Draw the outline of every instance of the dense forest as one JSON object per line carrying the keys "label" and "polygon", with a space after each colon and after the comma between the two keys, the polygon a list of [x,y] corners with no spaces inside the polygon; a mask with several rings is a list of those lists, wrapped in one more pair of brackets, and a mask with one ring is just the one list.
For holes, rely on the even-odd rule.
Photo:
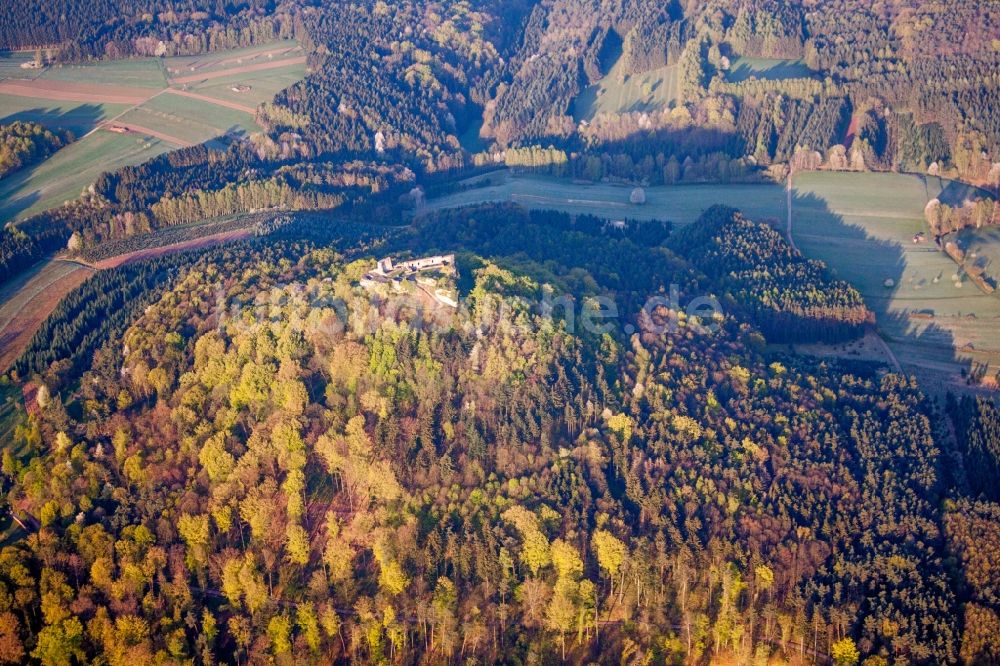
{"label": "dense forest", "polygon": [[301,6],[296,3],[285,6],[271,0],[234,1],[230,0],[177,3],[161,0],[102,0],[84,3],[73,0],[31,0],[10,5],[0,21],[0,49],[35,49],[43,51],[47,60],[69,62],[85,59],[185,55],[220,49],[243,47],[294,36]]}
{"label": "dense forest", "polygon": [[[295,36],[308,53],[309,74],[256,110],[263,132],[186,148],[104,174],[78,199],[4,228],[0,236],[0,284],[52,253],[104,258],[211,217],[210,229],[253,224],[240,242],[134,261],[95,274],[60,302],[0,384],[3,395],[22,394],[26,410],[4,405],[2,473],[4,528],[0,549],[0,663],[219,663],[804,664],[883,666],[1000,664],[1000,408],[987,396],[930,398],[915,381],[875,363],[793,355],[782,342],[844,342],[869,328],[873,317],[857,290],[805,258],[770,225],[719,206],[677,231],[669,220],[614,220],[501,204],[421,211],[426,195],[472,186],[458,178],[499,164],[581,179],[663,184],[781,179],[790,169],[913,170],[1000,186],[1000,17],[991,3],[938,2],[561,0],[214,2],[32,0],[0,15],[0,47],[38,48],[60,61],[196,53]],[[615,67],[627,77],[672,67],[680,96],[660,108],[573,118],[573,101]],[[377,258],[456,257],[457,308],[434,299],[420,276],[372,287]],[[985,198],[963,205],[937,202],[926,211],[935,236],[999,221],[995,204]],[[795,60],[791,77],[736,77],[732,64],[745,57]],[[16,125],[18,159],[28,163],[67,139]]]}
{"label": "dense forest", "polygon": [[[246,211],[245,202],[296,209],[328,208],[351,196],[321,187],[291,195],[303,182],[288,175],[358,160],[403,172],[388,174],[381,189],[420,177],[497,164],[547,169],[589,180],[610,179],[651,184],[781,178],[790,169],[903,170],[954,176],[1000,188],[1000,80],[1000,19],[989,3],[941,2],[932,9],[910,0],[875,10],[851,0],[813,4],[795,0],[760,2],[649,3],[642,0],[477,2],[364,2],[319,4],[286,2],[192,4],[99,2],[93,7],[66,0],[53,6],[23,3],[0,19],[0,46],[57,45],[48,57],[69,60],[194,53],[288,37],[300,39],[309,54],[310,73],[257,111],[265,131],[220,150],[197,145],[100,178],[93,195],[20,224],[26,238],[9,229],[0,234],[0,279],[5,279],[79,235],[73,245],[88,248],[173,221]],[[581,92],[617,66],[625,78],[663,67],[674,67],[680,95],[657,108],[598,114],[588,122],[576,122],[570,111]],[[730,70],[741,56],[799,59],[795,75],[733,77]]]}
{"label": "dense forest", "polygon": [[[665,222],[634,222],[612,227],[600,219],[504,206],[482,206],[427,215],[409,229],[360,225],[315,213],[286,216],[247,243],[125,266],[88,281],[56,311],[17,369],[37,386],[36,407],[16,430],[18,456],[4,455],[9,503],[30,534],[0,551],[5,657],[58,664],[70,659],[327,663],[331,661],[440,662],[666,662],[800,663],[831,654],[838,664],[986,663],[997,651],[997,604],[985,538],[997,539],[997,508],[944,463],[938,408],[902,377],[766,353],[752,311],[722,308],[709,332],[684,312],[684,304],[709,288],[764,289],[766,284],[719,280],[689,263]],[[460,308],[417,309],[403,297],[372,296],[358,284],[373,255],[427,253],[459,249]],[[984,455],[996,463],[995,405],[981,401],[948,404],[958,426],[957,458],[971,471]],[[583,318],[602,296],[620,308],[609,329],[594,331],[546,311],[552,301]],[[728,225],[754,225],[728,210],[710,211],[721,243]],[[797,260],[778,240],[771,244],[775,265]],[[678,304],[646,297],[675,290]],[[751,259],[718,245],[732,263]],[[787,299],[811,298],[808,291],[791,289]]]}
{"label": "dense forest", "polygon": [[693,265],[718,281],[720,288],[727,290],[727,300],[732,306],[746,308],[767,338],[774,342],[821,341],[832,342],[859,336],[865,327],[874,324],[874,314],[866,308],[859,292],[845,281],[831,279],[823,262],[805,258],[768,224],[748,220],[734,210],[716,205],[670,240],[670,247],[688,259]]}

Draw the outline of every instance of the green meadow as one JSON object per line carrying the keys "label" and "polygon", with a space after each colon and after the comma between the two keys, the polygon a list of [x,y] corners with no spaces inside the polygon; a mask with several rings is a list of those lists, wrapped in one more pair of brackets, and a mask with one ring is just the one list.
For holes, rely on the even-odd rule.
{"label": "green meadow", "polygon": [[732,61],[726,75],[726,79],[731,82],[740,82],[753,77],[766,80],[779,80],[783,79],[812,77],[815,73],[802,60],[792,59],[757,58],[741,56]]}
{"label": "green meadow", "polygon": [[600,113],[613,114],[632,112],[650,112],[668,107],[680,97],[678,71],[676,66],[671,65],[652,70],[641,74],[623,75],[623,63],[620,59],[605,76],[596,83],[584,89],[573,102],[572,115],[576,121],[590,120]]}
{"label": "green meadow", "polygon": [[18,171],[0,181],[0,220],[20,219],[75,199],[105,171],[128,165],[138,164],[168,150],[171,146],[159,140],[132,134],[125,135],[102,131],[98,131],[60,150],[43,163]]}
{"label": "green meadow", "polygon": [[[215,72],[303,55],[295,41],[282,41],[258,46],[189,57],[132,59],[77,65],[52,66],[41,70],[22,69],[19,65],[32,59],[32,54],[0,53],[0,79],[59,81],[93,85],[96,92],[102,85],[149,89],[150,99],[138,105],[73,102],[0,93],[0,123],[24,120],[70,131],[79,139],[40,164],[29,167],[0,181],[0,223],[25,217],[75,198],[104,171],[139,163],[181,144],[207,141],[231,131],[250,132],[260,131],[251,113],[207,101],[168,93],[156,94],[168,87],[168,77]],[[294,64],[275,68],[234,74],[176,87],[199,95],[253,109],[305,75],[305,64]],[[165,136],[158,139],[137,133],[124,135],[105,131],[90,132],[108,120],[134,124]],[[232,90],[236,86],[250,86],[244,93]]]}

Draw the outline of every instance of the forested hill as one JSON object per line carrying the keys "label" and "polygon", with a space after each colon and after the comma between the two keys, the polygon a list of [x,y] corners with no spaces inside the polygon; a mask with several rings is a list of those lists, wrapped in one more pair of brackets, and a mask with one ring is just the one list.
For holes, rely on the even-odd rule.
{"label": "forested hill", "polygon": [[[8,4],[0,15],[0,46],[48,46],[37,57],[46,68],[80,60],[198,53],[294,36],[308,55],[308,74],[254,110],[261,132],[218,139],[104,173],[77,199],[4,228],[0,236],[0,283],[57,252],[100,257],[163,233],[254,219],[242,241],[146,259],[99,271],[59,303],[0,385],[5,530],[0,545],[0,663],[70,664],[589,663],[918,666],[1000,664],[1000,507],[996,491],[1000,446],[997,403],[984,398],[929,399],[915,381],[871,361],[796,356],[784,342],[845,342],[867,331],[873,317],[858,291],[800,253],[766,222],[717,206],[680,231],[667,220],[638,222],[490,204],[411,215],[432,194],[470,187],[468,173],[501,165],[632,184],[781,181],[792,170],[909,170],[1000,186],[999,11],[995,2],[543,0],[384,0],[186,3],[62,0]],[[379,257],[406,258],[454,254],[458,267],[395,276],[375,271]],[[11,143],[27,161],[56,148],[57,138],[21,126]],[[992,205],[974,204],[960,218],[947,203],[931,210],[942,226],[995,218]]]}
{"label": "forested hill", "polygon": [[[489,205],[428,217],[410,231],[380,238],[359,226],[325,227],[330,248],[294,239],[317,236],[310,217],[285,227],[279,237],[111,271],[55,316],[51,330],[67,334],[107,315],[111,324],[82,355],[72,343],[39,375],[38,409],[16,432],[21,457],[3,458],[11,505],[31,534],[0,551],[4,657],[56,664],[70,660],[320,663],[537,662],[795,663],[832,653],[839,664],[941,664],[995,653],[996,600],[977,540],[996,539],[997,523],[953,511],[954,461],[947,463],[934,424],[940,415],[909,381],[783,356],[763,356],[760,336],[738,311],[699,318],[686,305],[713,283],[659,244],[668,228],[651,222],[623,233],[594,220]],[[358,281],[375,264],[366,245],[398,255],[458,249],[462,308],[415,309],[389,287],[373,293]],[[541,303],[568,295],[585,311],[604,296],[620,304],[620,319],[600,331],[546,315]],[[121,315],[117,299],[151,278],[150,297]],[[678,301],[643,308],[647,296],[674,284]],[[974,445],[979,455],[996,456],[996,443]]]}
{"label": "forested hill", "polygon": [[0,49],[42,49],[60,61],[94,58],[195,54],[206,50],[250,45],[292,35],[294,28],[292,17],[298,10],[299,5],[282,7],[272,0],[253,0],[249,2],[197,0],[181,4],[164,0],[101,0],[82,2],[75,0],[27,0],[8,4],[0,21]]}

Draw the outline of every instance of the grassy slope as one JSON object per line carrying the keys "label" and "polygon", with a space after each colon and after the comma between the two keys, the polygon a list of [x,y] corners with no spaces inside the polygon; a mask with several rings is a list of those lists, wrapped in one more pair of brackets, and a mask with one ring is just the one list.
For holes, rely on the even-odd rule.
{"label": "grassy slope", "polygon": [[[163,59],[167,73],[177,72],[177,77],[195,73],[206,73],[243,65],[251,65],[278,59],[302,55],[301,49],[296,49],[297,43],[291,39],[243,48],[191,56],[181,56]],[[294,48],[294,52],[284,53]]]}
{"label": "grassy slope", "polygon": [[[807,255],[825,260],[838,274],[856,285],[879,316],[881,327],[904,362],[922,367],[944,369],[951,362],[950,348],[959,349],[959,358],[1000,364],[1000,337],[996,333],[1000,311],[1000,298],[983,294],[967,280],[960,280],[962,287],[955,287],[956,265],[930,243],[913,244],[913,234],[926,229],[923,219],[923,208],[927,200],[940,195],[944,184],[940,180],[893,174],[837,174],[811,173],[796,177],[796,197],[793,235],[798,246]],[[885,279],[893,279],[894,287],[884,287]]]}
{"label": "grassy slope", "polygon": [[635,206],[628,203],[632,188],[604,183],[581,185],[568,180],[541,176],[520,175],[515,176],[506,171],[490,174],[492,185],[449,195],[429,202],[424,211],[467,205],[484,201],[513,201],[532,208],[548,208],[579,214],[591,214],[610,218],[665,219],[680,224],[694,222],[708,206],[719,203],[740,207],[751,216],[760,219],[783,216],[784,194],[782,188],[772,185],[711,184],[645,188],[647,203],[642,206]]}
{"label": "grassy slope", "polygon": [[141,163],[171,147],[156,139],[148,141],[141,137],[98,131],[64,148],[41,164],[21,170],[0,181],[0,220],[20,219],[74,199],[103,172],[122,166]]}
{"label": "grassy slope", "polygon": [[576,121],[589,120],[599,113],[620,113],[634,111],[654,111],[668,106],[679,97],[679,80],[676,66],[668,66],[624,78],[620,75],[623,64],[620,58],[604,78],[583,90],[573,103],[571,111]]}
{"label": "grassy slope", "polygon": [[[270,101],[278,92],[302,79],[305,74],[305,64],[301,65],[289,65],[284,67],[210,79],[201,83],[188,85],[188,89],[199,94],[252,107],[260,103]],[[251,85],[251,91],[244,93],[231,91],[231,87],[238,84]]]}
{"label": "grassy slope", "polygon": [[160,59],[147,58],[143,59],[121,60],[107,62],[90,63],[81,65],[64,65],[47,68],[38,78],[45,80],[61,81],[158,89],[165,87],[166,77]]}
{"label": "grassy slope", "polygon": [[81,137],[102,122],[125,110],[128,106],[117,104],[99,104],[65,101],[58,101],[9,95],[0,95],[0,124],[6,124],[16,121],[32,121],[52,129],[69,129],[76,137]]}
{"label": "grassy slope", "polygon": [[192,143],[202,142],[221,135],[231,130],[250,132],[260,131],[252,117],[245,113],[206,102],[170,94],[164,94],[146,102],[125,114],[120,120],[126,123],[134,123]]}
{"label": "grassy slope", "polygon": [[[0,182],[0,223],[32,214],[74,198],[102,172],[126,165],[140,163],[172,147],[160,140],[147,141],[142,137],[97,132],[60,151],[43,164],[18,173]],[[284,41],[271,44],[198,56],[161,59],[151,58],[55,67],[40,71],[20,69],[20,63],[30,59],[30,54],[5,54],[0,57],[0,78],[38,79],[150,88],[151,93],[166,86],[168,68],[187,74],[193,65],[200,73],[270,61],[268,54],[281,58],[301,55],[301,49],[282,55],[285,51],[296,47],[295,42]],[[189,142],[205,141],[233,129],[251,132],[260,130],[249,114],[202,101],[164,94],[125,114],[122,119]],[[0,123],[16,120],[33,120],[49,127],[69,129],[80,138],[101,123],[127,110],[125,105],[80,103],[0,95]],[[304,64],[284,67],[211,80],[190,87],[192,92],[253,107],[305,76]],[[235,82],[252,86],[248,93],[235,93],[229,89]]]}

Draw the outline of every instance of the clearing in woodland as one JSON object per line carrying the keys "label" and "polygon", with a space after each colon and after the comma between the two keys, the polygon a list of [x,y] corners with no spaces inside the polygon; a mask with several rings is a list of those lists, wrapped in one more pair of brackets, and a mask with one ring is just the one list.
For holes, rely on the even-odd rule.
{"label": "clearing in woodland", "polygon": [[624,74],[624,58],[620,58],[605,76],[599,81],[583,90],[572,103],[572,115],[577,122],[591,120],[598,114],[618,114],[630,112],[651,112],[666,108],[680,98],[678,69],[676,65],[669,65],[639,74],[629,75]]}

